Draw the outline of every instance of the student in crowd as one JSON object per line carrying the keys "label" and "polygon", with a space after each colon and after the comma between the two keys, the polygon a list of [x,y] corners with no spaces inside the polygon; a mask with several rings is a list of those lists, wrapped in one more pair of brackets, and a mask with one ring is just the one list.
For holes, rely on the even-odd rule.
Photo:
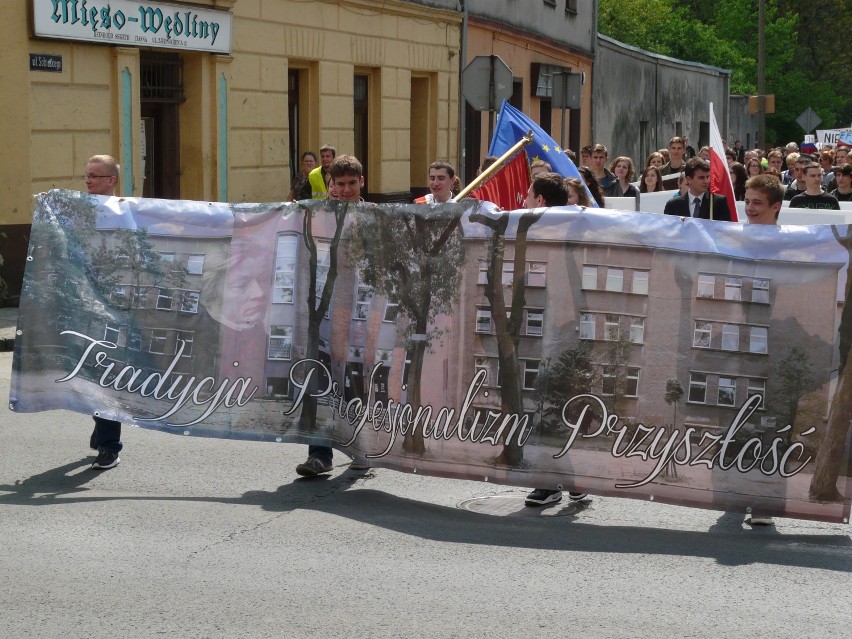
{"label": "student in crowd", "polygon": [[661,167],[665,164],[665,158],[659,151],[652,152],[647,158],[645,165],[646,167],[653,166],[659,169]]}
{"label": "student in crowd", "polygon": [[[342,155],[335,158],[329,167],[331,178],[331,184],[338,200],[344,202],[357,203],[362,201],[361,192],[364,185],[363,167],[358,159],[350,155]],[[298,475],[305,477],[314,477],[332,471],[333,448],[327,446],[309,445],[307,460],[295,468]],[[369,467],[353,461],[349,467],[354,470],[365,470]]]}
{"label": "student in crowd", "polygon": [[804,191],[794,196],[790,201],[790,207],[823,210],[839,210],[840,208],[837,198],[833,195],[824,191],[822,181],[822,170],[819,164],[815,162],[811,162],[804,165],[803,170],[804,179],[806,187]]}
{"label": "student in crowd", "polygon": [[415,203],[425,204],[442,203],[449,201],[453,196],[453,189],[456,185],[455,180],[456,175],[454,166],[449,162],[441,160],[437,160],[430,165],[428,169],[428,177],[430,193],[416,199]]}
{"label": "student in crowd", "polygon": [[626,156],[620,156],[615,159],[610,167],[610,171],[615,175],[616,179],[605,191],[605,195],[609,197],[636,197],[638,194],[636,187],[629,183],[635,178],[635,170],[633,164],[632,159]]}
{"label": "student in crowd", "polygon": [[852,164],[847,163],[836,168],[835,177],[837,184],[837,188],[831,194],[840,202],[847,202],[852,201]]}
{"label": "student in crowd", "polygon": [[664,176],[675,174],[685,170],[684,151],[685,153],[685,143],[683,138],[676,136],[670,139],[668,147],[669,159],[668,163],[660,168],[661,174]]}
{"label": "student in crowd", "polygon": [[698,153],[698,157],[706,161],[710,162],[710,150],[709,146],[704,146],[700,148]]}
{"label": "student in crowd", "polygon": [[535,178],[538,175],[544,173],[549,173],[553,171],[551,165],[547,162],[541,159],[537,159],[532,162],[530,168],[530,172],[531,178]]}
{"label": "student in crowd", "polygon": [[767,156],[768,167],[777,171],[779,175],[783,172],[784,166],[784,156],[782,152],[778,149],[774,149],[768,153]]}
{"label": "student in crowd", "polygon": [[744,166],[738,162],[734,162],[729,166],[729,170],[732,182],[735,200],[738,201],[742,201],[745,196],[745,183],[749,177]]}
{"label": "student in crowd", "polygon": [[589,166],[591,162],[592,147],[590,145],[586,145],[581,148],[580,153],[580,165]]}
{"label": "student in crowd", "polygon": [[331,164],[336,156],[336,150],[333,146],[325,145],[320,150],[320,166],[315,168],[308,174],[308,178],[298,194],[298,200],[311,199],[325,199],[327,194],[327,184],[330,177],[329,169]]}
{"label": "student in crowd", "polygon": [[762,174],[764,170],[759,160],[752,158],[747,161],[745,166],[746,172],[748,177],[751,177]]}
{"label": "student in crowd", "polygon": [[784,161],[787,168],[786,170],[782,172],[782,182],[785,186],[790,184],[794,180],[796,179],[795,170],[795,163],[799,156],[797,152],[787,154]]}
{"label": "student in crowd", "polygon": [[719,221],[731,221],[731,216],[727,199],[724,195],[708,193],[710,180],[710,164],[698,158],[693,158],[687,162],[684,170],[688,191],[685,195],[672,198],[665,205],[664,213],[668,215],[677,215],[683,217],[692,217],[704,219],[711,219]]}
{"label": "student in crowd", "polygon": [[664,190],[663,185],[663,179],[658,168],[654,166],[648,166],[644,170],[640,179],[640,185],[639,189],[640,193],[658,192]]}
{"label": "student in crowd", "polygon": [[[120,462],[119,453],[123,447],[121,440],[121,422],[114,420],[105,419],[97,416],[93,416],[95,424],[89,443],[91,449],[97,450],[98,454],[91,468],[97,470],[103,470],[113,468]],[[85,167],[84,180],[88,193],[101,196],[114,197],[120,173],[120,167],[116,159],[108,155],[95,155],[88,159]]]}
{"label": "student in crowd", "polygon": [[592,149],[590,168],[602,191],[605,192],[616,179],[615,175],[607,169],[605,165],[608,158],[608,152],[606,147],[602,144],[596,144]]}
{"label": "student in crowd", "polygon": [[[568,204],[568,188],[560,175],[553,173],[541,173],[534,178],[529,188],[523,207],[528,209],[555,206],[563,206]],[[562,490],[557,490],[541,488],[536,488],[526,496],[525,506],[541,506],[562,501]],[[581,500],[588,496],[584,493],[576,492],[569,492],[569,498],[573,500]]]}
{"label": "student in crowd", "polygon": [[592,195],[599,207],[603,208],[605,205],[605,200],[603,192],[597,180],[589,167],[585,166],[579,166],[578,170]]}
{"label": "student in crowd", "polygon": [[567,178],[564,180],[568,193],[568,197],[567,204],[585,207],[591,206],[589,195],[584,183],[582,180],[575,178]]}
{"label": "student in crowd", "polygon": [[317,167],[317,158],[315,153],[311,151],[305,151],[301,157],[301,170],[297,171],[293,178],[288,196],[288,201],[293,201],[302,190],[308,180],[309,175],[313,169]]}
{"label": "student in crowd", "polygon": [[785,192],[784,199],[789,201],[798,194],[804,193],[807,187],[805,182],[804,169],[805,165],[811,163],[810,157],[806,155],[797,155],[793,163],[792,174],[793,179],[790,182]]}

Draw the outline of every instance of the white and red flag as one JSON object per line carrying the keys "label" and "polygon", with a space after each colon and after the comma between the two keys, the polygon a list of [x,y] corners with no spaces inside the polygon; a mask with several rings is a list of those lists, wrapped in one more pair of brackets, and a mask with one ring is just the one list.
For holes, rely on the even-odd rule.
{"label": "white and red flag", "polygon": [[710,183],[710,193],[724,195],[727,199],[732,222],[737,222],[738,218],[734,193],[728,165],[725,156],[725,147],[719,131],[714,113],[713,103],[710,103],[709,115],[710,123],[710,162],[711,166]]}
{"label": "white and red flag", "polygon": [[471,197],[480,200],[493,202],[504,210],[513,210],[522,208],[531,182],[528,162],[526,152],[522,150],[506,163],[491,177],[481,186],[470,193]]}

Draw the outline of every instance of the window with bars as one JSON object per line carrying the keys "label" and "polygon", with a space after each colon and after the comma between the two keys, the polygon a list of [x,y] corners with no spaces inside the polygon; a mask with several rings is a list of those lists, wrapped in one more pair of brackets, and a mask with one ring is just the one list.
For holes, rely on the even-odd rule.
{"label": "window with bars", "polygon": [[288,360],[291,358],[293,338],[293,326],[274,325],[270,327],[270,333],[268,341],[268,359],[275,360]]}

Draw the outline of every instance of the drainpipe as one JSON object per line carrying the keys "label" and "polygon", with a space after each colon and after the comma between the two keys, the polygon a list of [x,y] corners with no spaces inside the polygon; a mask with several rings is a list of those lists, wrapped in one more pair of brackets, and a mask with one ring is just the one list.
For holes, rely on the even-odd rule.
{"label": "drainpipe", "polygon": [[464,92],[462,72],[467,63],[467,41],[468,19],[468,6],[466,0],[459,0],[459,8],[463,13],[463,17],[460,36],[459,72],[459,124],[458,128],[459,134],[458,143],[459,173],[459,177],[461,184],[465,184],[467,180],[466,171],[466,151],[465,147],[466,133],[466,102],[463,96]]}

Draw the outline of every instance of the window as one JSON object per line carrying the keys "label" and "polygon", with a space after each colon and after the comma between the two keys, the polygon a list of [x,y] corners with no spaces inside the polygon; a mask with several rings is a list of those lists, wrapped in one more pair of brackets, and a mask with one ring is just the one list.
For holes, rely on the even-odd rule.
{"label": "window", "polygon": [[160,259],[163,263],[167,263],[171,265],[171,269],[174,270],[175,257],[175,253],[159,253]]}
{"label": "window", "polygon": [[540,360],[524,360],[523,383],[523,388],[526,390],[534,390],[539,372]]}
{"label": "window", "polygon": [[736,385],[736,381],[734,378],[726,377],[719,377],[718,394],[718,405],[723,406],[735,406]]}
{"label": "window", "polygon": [[766,354],[768,351],[768,333],[767,328],[752,326],[750,329],[750,338],[749,351],[752,353],[757,353]]}
{"label": "window", "polygon": [[597,290],[597,274],[598,270],[596,266],[584,266],[583,270],[582,289]]}
{"label": "window", "polygon": [[330,268],[330,242],[323,240],[317,240],[316,244],[317,256],[316,281],[316,301],[318,306],[324,290]]}
{"label": "window", "polygon": [[122,348],[125,344],[121,337],[122,332],[120,326],[107,324],[105,328],[104,336],[104,340],[112,343]]}
{"label": "window", "polygon": [[614,269],[610,268],[607,272],[606,287],[605,291],[618,292],[622,292],[623,288],[623,269]]}
{"label": "window", "polygon": [[634,271],[632,285],[632,294],[647,295],[649,288],[649,273],[646,271]]}
{"label": "window", "polygon": [[525,334],[529,336],[541,336],[543,332],[543,311],[539,310],[528,310],[526,313],[526,321]]}
{"label": "window", "polygon": [[110,302],[116,306],[121,307],[125,307],[128,302],[127,288],[122,285],[114,286],[111,292],[110,297]]}
{"label": "window", "polygon": [[383,319],[384,322],[396,322],[399,310],[398,303],[389,299],[388,299],[386,303]]}
{"label": "window", "polygon": [[183,342],[183,348],[182,357],[191,357],[192,353],[194,337],[194,333],[189,331],[178,331],[175,346],[175,355],[180,347],[181,342]]}
{"label": "window", "polygon": [[269,377],[267,380],[267,391],[266,395],[272,397],[289,397],[289,378],[285,377]]}
{"label": "window", "polygon": [[541,288],[546,286],[546,264],[542,262],[528,262],[527,285],[529,287]]}
{"label": "window", "polygon": [[478,284],[487,284],[488,266],[488,262],[485,260],[479,260]]}
{"label": "window", "polygon": [[486,375],[483,383],[486,387],[491,384],[491,377],[490,372],[491,368],[489,358],[484,356],[476,356],[474,361],[475,369],[475,374],[481,370],[485,371]]}
{"label": "window", "polygon": [[505,286],[512,286],[514,277],[514,262],[503,262],[502,285]]}
{"label": "window", "polygon": [[128,332],[128,348],[135,351],[142,351],[142,331],[138,328],[131,328]]}
{"label": "window", "polygon": [[273,303],[294,304],[297,242],[297,237],[291,235],[279,236],[276,251],[275,272],[273,286]]}
{"label": "window", "polygon": [[203,273],[204,255],[189,255],[187,262],[187,273],[194,275],[200,275]]}
{"label": "window", "polygon": [[268,359],[275,360],[289,360],[291,356],[293,337],[293,326],[288,326],[274,325],[270,327],[270,335],[268,341]]}
{"label": "window", "polygon": [[356,290],[355,311],[352,319],[361,320],[366,320],[368,315],[373,296],[371,287],[360,283],[360,279]]}
{"label": "window", "polygon": [[699,320],[695,320],[695,327],[693,345],[696,348],[710,348],[711,342],[712,323]]}
{"label": "window", "polygon": [[198,313],[198,307],[200,294],[196,291],[179,290],[180,300],[180,311],[186,313]]}
{"label": "window", "polygon": [[578,12],[578,0],[566,0],[566,4],[565,9],[567,13],[576,15]]}
{"label": "window", "polygon": [[644,341],[644,318],[634,317],[631,318],[630,333],[630,342],[636,344],[642,344]]}
{"label": "window", "polygon": [[377,349],[375,353],[375,359],[376,363],[381,363],[389,367],[392,359],[392,351],[387,349]]}
{"label": "window", "polygon": [[750,378],[748,381],[748,386],[747,397],[750,398],[755,395],[759,395],[761,399],[758,408],[762,409],[765,405],[765,380],[761,379],[754,379]]}
{"label": "window", "polygon": [[478,333],[491,333],[493,329],[492,330],[491,314],[490,309],[477,309],[476,318],[476,327],[475,331]]}
{"label": "window", "polygon": [[742,277],[725,277],[725,300],[741,301],[742,283]]}
{"label": "window", "polygon": [[614,395],[616,391],[616,383],[617,379],[615,366],[608,365],[603,367],[602,384],[602,394],[607,395]]}
{"label": "window", "polygon": [[156,305],[156,309],[161,310],[172,310],[172,293],[169,289],[159,288],[158,291],[158,296]]}
{"label": "window", "polygon": [[638,367],[627,367],[627,375],[624,396],[634,397],[638,396],[638,389],[640,370]]}
{"label": "window", "polygon": [[689,402],[700,403],[706,403],[706,397],[707,375],[700,373],[691,373],[688,400]]}
{"label": "window", "polygon": [[763,279],[754,279],[752,286],[752,302],[769,304],[769,280]]}
{"label": "window", "polygon": [[149,347],[149,352],[156,354],[165,354],[166,350],[166,342],[168,335],[168,331],[161,329],[152,329]]}
{"label": "window", "polygon": [[715,295],[715,276],[709,275],[699,274],[697,298],[712,299]]}
{"label": "window", "polygon": [[740,326],[727,324],[723,325],[722,334],[722,350],[737,351],[739,348],[739,340]]}
{"label": "window", "polygon": [[620,316],[613,314],[605,314],[605,326],[604,339],[608,341],[618,341],[620,336],[620,325],[619,327]]}
{"label": "window", "polygon": [[595,340],[595,314],[589,313],[580,313],[579,337],[580,339],[591,340]]}

